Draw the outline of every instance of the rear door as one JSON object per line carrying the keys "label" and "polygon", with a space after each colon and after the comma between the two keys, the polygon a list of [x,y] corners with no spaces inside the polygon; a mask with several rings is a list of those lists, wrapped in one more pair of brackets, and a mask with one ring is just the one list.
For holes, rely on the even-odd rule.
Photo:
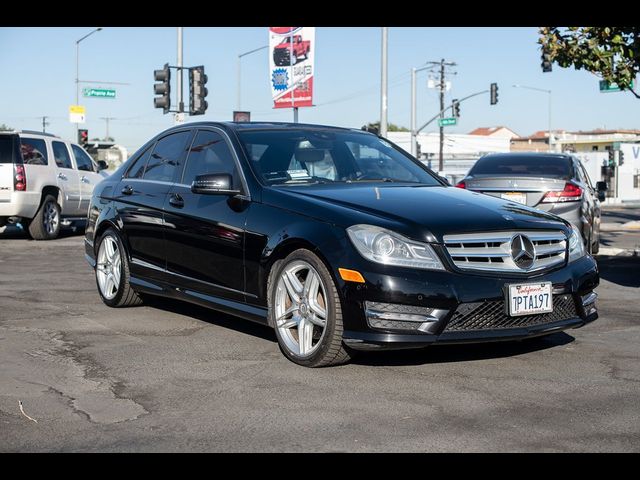
{"label": "rear door", "polygon": [[80,146],[71,143],[71,148],[76,162],[77,168],[80,178],[80,194],[81,192],[80,206],[81,210],[86,213],[95,187],[104,177],[98,174],[96,166],[90,157]]}
{"label": "rear door", "polygon": [[17,146],[17,135],[13,134],[0,134],[0,202],[6,203],[10,201],[13,189],[14,171],[14,159],[17,158],[18,153]]}
{"label": "rear door", "polygon": [[62,214],[68,216],[80,216],[83,214],[80,203],[81,199],[80,177],[76,168],[72,160],[71,153],[64,142],[56,140],[51,141],[53,155],[56,163],[57,173],[57,183],[62,192],[63,196]]}

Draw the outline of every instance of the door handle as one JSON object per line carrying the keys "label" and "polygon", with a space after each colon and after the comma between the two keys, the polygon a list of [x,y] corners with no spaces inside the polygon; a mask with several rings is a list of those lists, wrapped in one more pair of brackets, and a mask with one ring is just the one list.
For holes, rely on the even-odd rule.
{"label": "door handle", "polygon": [[134,191],[132,186],[131,185],[127,185],[121,190],[122,194],[127,195],[131,195],[133,192]]}
{"label": "door handle", "polygon": [[57,175],[58,178],[63,180],[67,180],[67,176],[65,175],[61,172]]}
{"label": "door handle", "polygon": [[90,183],[89,179],[85,176],[83,175],[80,180],[82,181],[80,182],[86,183]]}
{"label": "door handle", "polygon": [[184,202],[183,198],[179,195],[178,194],[174,194],[170,196],[169,201],[170,205],[171,205],[176,208],[183,208],[184,206]]}

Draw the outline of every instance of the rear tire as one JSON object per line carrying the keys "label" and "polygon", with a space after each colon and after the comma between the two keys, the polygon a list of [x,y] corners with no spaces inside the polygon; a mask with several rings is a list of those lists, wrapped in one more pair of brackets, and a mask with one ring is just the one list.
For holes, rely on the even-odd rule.
{"label": "rear tire", "polygon": [[130,270],[128,254],[117,232],[112,228],[108,228],[99,239],[97,243],[96,265],[95,270],[96,282],[101,299],[107,305],[115,308],[135,306],[142,304],[142,300],[136,291],[130,285]]}
{"label": "rear tire", "polygon": [[343,327],[341,304],[337,290],[329,272],[321,260],[309,250],[298,249],[274,265],[268,283],[269,314],[271,322],[275,329],[279,345],[284,355],[296,364],[308,367],[319,367],[336,365],[348,362],[352,357],[352,352],[342,343]]}
{"label": "rear tire", "polygon": [[61,209],[57,202],[56,198],[51,195],[46,195],[35,216],[30,222],[28,226],[28,231],[31,237],[35,240],[50,240],[58,237],[60,230],[60,215]]}

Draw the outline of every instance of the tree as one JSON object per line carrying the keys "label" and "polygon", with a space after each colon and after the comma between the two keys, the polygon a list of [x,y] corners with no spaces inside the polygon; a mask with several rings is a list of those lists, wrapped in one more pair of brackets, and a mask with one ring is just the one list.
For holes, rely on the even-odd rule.
{"label": "tree", "polygon": [[[406,132],[411,131],[405,127],[399,126],[392,123],[388,123],[387,130],[387,131],[392,132],[398,132],[396,131]],[[378,121],[376,122],[370,122],[366,124],[363,128],[364,130],[367,127],[378,130],[379,131],[380,122]]]}
{"label": "tree", "polygon": [[0,131],[11,131],[14,129],[10,127],[3,123],[1,124],[0,125]]}
{"label": "tree", "polygon": [[633,90],[631,86],[633,80],[640,71],[640,27],[539,27],[540,36],[538,42],[550,55],[551,61],[564,68],[573,66],[577,70],[584,69],[597,75],[607,82],[617,84],[621,90],[629,90],[635,97],[640,99],[640,95]]}

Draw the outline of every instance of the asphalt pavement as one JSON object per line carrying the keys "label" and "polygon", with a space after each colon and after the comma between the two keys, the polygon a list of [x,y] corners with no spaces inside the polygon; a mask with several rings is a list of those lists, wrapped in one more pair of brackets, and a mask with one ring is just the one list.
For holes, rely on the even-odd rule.
{"label": "asphalt pavement", "polygon": [[[287,361],[280,352],[273,332],[268,328],[181,302],[156,300],[137,308],[110,309],[99,300],[92,271],[83,258],[83,236],[69,231],[56,241],[40,242],[28,240],[18,231],[0,234],[0,452],[168,451],[343,452],[415,451],[420,452],[517,451],[558,452],[595,451],[640,452],[640,318],[638,305],[640,258],[629,254],[598,257],[602,277],[599,292],[600,319],[586,327],[528,341],[478,345],[433,347],[425,350],[360,354],[351,364],[333,368],[307,369]],[[602,238],[615,247],[628,233]]]}

